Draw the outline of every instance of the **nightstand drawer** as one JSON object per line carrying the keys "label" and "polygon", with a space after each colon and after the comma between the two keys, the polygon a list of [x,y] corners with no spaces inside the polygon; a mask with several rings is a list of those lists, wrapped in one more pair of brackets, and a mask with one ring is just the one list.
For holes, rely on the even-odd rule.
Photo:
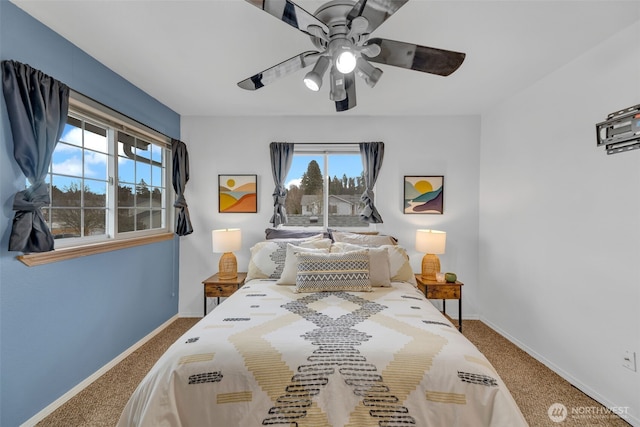
{"label": "nightstand drawer", "polygon": [[461,293],[460,286],[453,285],[449,286],[445,285],[439,285],[434,287],[430,286],[426,288],[426,297],[429,299],[460,299]]}
{"label": "nightstand drawer", "polygon": [[205,284],[205,297],[227,297],[232,295],[238,288],[238,284]]}

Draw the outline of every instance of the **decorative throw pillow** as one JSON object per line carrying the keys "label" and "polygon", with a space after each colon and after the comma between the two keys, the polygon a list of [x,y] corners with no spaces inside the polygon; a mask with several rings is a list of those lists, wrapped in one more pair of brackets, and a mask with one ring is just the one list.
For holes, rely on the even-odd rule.
{"label": "decorative throw pillow", "polygon": [[296,254],[298,261],[295,292],[350,291],[371,291],[371,286],[369,280],[369,255],[367,250],[342,253],[331,253],[321,254],[300,252]]}
{"label": "decorative throw pillow", "polygon": [[288,238],[309,238],[313,237],[322,236],[319,238],[328,238],[330,237],[328,232],[324,232],[295,228],[286,227],[288,228],[269,228],[265,229],[265,240]]}
{"label": "decorative throw pillow", "polygon": [[417,286],[414,273],[410,264],[409,257],[406,251],[402,246],[394,245],[386,245],[381,247],[388,249],[391,281],[405,281]]}
{"label": "decorative throw pillow", "polygon": [[298,267],[298,259],[295,255],[302,252],[307,253],[328,253],[330,248],[315,248],[298,246],[288,243],[286,250],[286,256],[283,270],[281,275],[276,284],[281,285],[296,285],[296,278]]}
{"label": "decorative throw pillow", "polygon": [[331,245],[331,253],[347,252],[350,251],[368,249],[370,265],[369,269],[370,283],[372,287],[386,287],[390,286],[390,273],[388,249],[385,247],[373,248],[375,247],[368,248],[348,243],[342,243],[338,242]]}
{"label": "decorative throw pillow", "polygon": [[329,248],[331,243],[331,239],[287,239],[285,240],[272,240],[260,242],[254,245],[250,250],[251,256],[249,262],[246,281],[253,279],[279,279],[283,271],[286,257],[286,250],[288,242],[301,247],[324,248]]}
{"label": "decorative throw pillow", "polygon": [[369,247],[375,247],[385,245],[394,245],[398,242],[393,237],[385,235],[371,235],[333,231],[332,236],[334,242],[338,242],[349,243]]}

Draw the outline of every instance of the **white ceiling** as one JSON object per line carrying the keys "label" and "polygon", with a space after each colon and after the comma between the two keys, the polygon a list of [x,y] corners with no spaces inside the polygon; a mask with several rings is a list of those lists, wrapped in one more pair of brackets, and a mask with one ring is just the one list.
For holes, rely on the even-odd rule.
{"label": "white ceiling", "polygon": [[[239,81],[313,47],[307,36],[246,2],[239,0],[11,0],[17,5],[120,75],[181,115],[428,115],[479,114],[486,108],[518,92],[562,66],[616,32],[640,19],[640,1],[518,0],[487,1],[483,0],[457,1],[411,0],[374,32],[374,36],[467,53],[464,64],[448,78],[382,65],[384,74],[375,88],[370,88],[357,78],[357,108],[336,114],[325,84],[319,93],[310,92],[301,81],[307,70],[300,71],[256,91],[246,91],[235,85]],[[298,5],[313,13],[324,1],[297,0]]]}

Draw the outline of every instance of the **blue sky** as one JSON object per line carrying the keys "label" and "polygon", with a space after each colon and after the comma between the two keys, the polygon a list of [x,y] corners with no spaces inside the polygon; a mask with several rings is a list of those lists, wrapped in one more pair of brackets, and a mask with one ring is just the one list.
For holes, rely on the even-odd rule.
{"label": "blue sky", "polygon": [[[360,175],[362,171],[362,162],[360,154],[331,154],[329,164],[329,175],[332,179],[334,175],[341,179],[344,173],[349,177],[355,177]],[[287,176],[286,182],[285,186],[288,188],[292,183],[298,185],[302,176],[306,171],[310,160],[317,160],[322,172],[323,168],[323,155],[298,155],[294,156],[291,168]]]}

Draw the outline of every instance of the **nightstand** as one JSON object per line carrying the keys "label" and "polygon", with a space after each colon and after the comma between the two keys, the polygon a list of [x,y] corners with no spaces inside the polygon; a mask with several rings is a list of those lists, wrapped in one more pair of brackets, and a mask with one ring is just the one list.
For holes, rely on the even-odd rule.
{"label": "nightstand", "polygon": [[425,278],[420,274],[414,274],[419,288],[425,295],[427,299],[442,299],[443,305],[443,309],[442,313],[453,323],[452,319],[446,314],[446,299],[458,299],[458,309],[459,313],[458,326],[459,331],[462,332],[462,289],[463,283],[457,281],[453,283],[442,282],[438,282],[434,280],[429,280]]}
{"label": "nightstand", "polygon": [[218,273],[211,276],[202,282],[204,286],[204,308],[203,312],[206,316],[206,303],[208,297],[217,297],[218,304],[220,301],[220,297],[229,297],[244,284],[247,273],[243,273],[239,272],[237,277],[232,279],[219,279]]}

